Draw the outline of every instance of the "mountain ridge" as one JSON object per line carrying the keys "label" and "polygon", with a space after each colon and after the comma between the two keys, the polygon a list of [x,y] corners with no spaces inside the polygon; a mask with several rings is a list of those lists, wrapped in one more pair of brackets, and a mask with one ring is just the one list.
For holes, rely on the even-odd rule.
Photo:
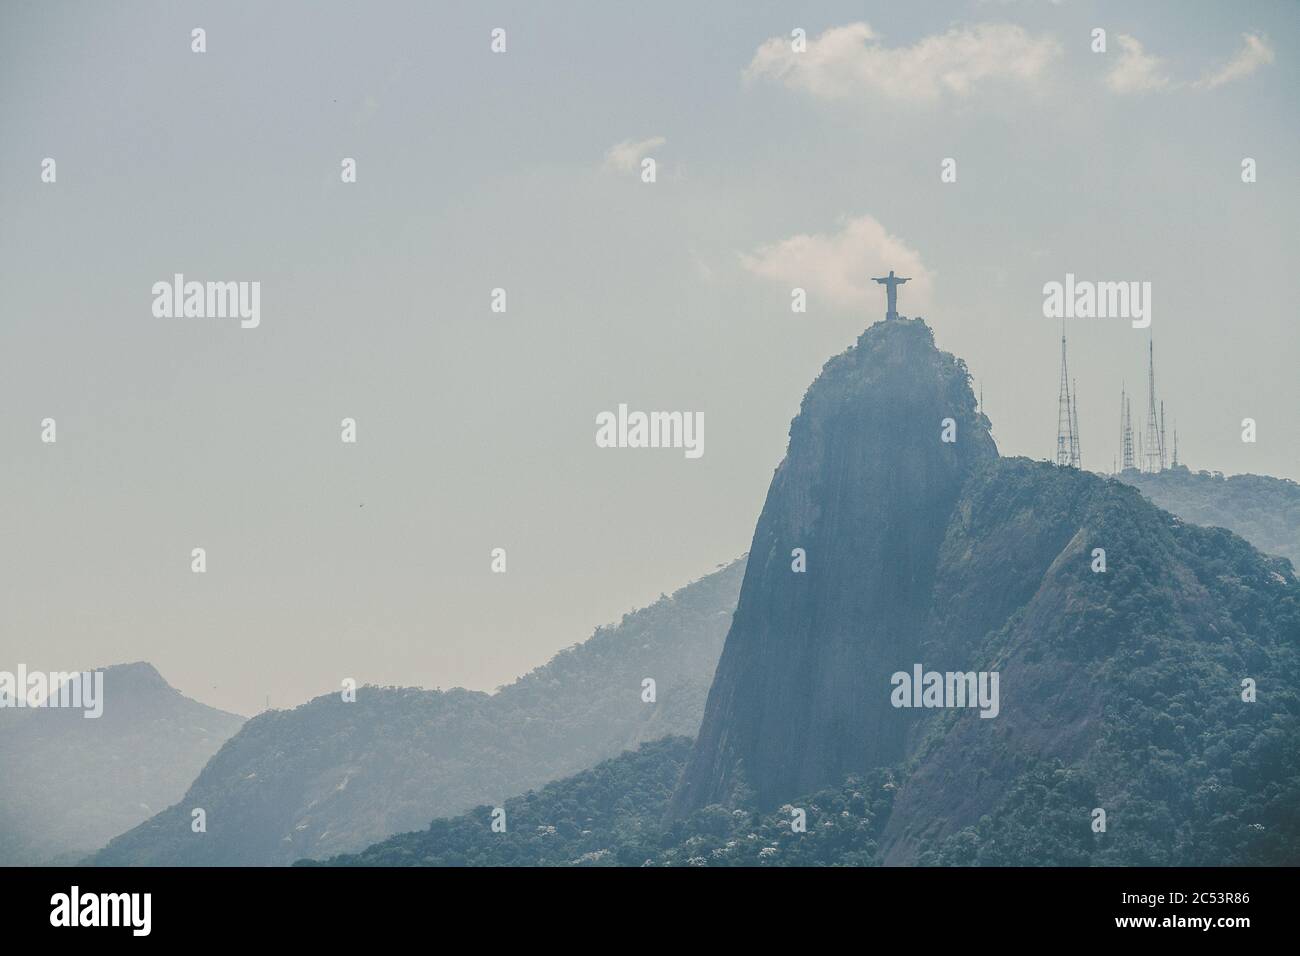
{"label": "mountain ridge", "polygon": [[[455,688],[445,691],[367,686],[358,689],[356,702],[344,703],[338,693],[323,695],[294,709],[258,715],[213,757],[178,803],[115,838],[89,860],[98,865],[286,865],[304,857],[348,852],[485,800],[498,801],[580,770],[648,740],[694,731],[732,611],[745,561],[743,556],[593,634],[494,694]],[[194,835],[190,829],[190,808],[205,808],[208,832]],[[641,681],[648,676],[656,680],[656,701],[643,703]]]}
{"label": "mountain ridge", "polygon": [[219,747],[238,730],[245,718],[195,701],[171,686],[151,663],[140,661],[96,669],[103,674],[103,714],[87,720],[80,710],[61,708],[0,708],[0,860],[2,865],[71,862],[177,799]]}

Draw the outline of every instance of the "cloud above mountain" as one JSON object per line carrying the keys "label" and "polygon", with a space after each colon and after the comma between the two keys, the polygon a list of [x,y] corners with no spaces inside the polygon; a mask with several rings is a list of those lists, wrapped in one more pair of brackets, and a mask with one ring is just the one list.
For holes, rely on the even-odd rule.
{"label": "cloud above mountain", "polygon": [[798,234],[740,256],[742,266],[752,274],[768,280],[807,290],[813,303],[819,299],[836,308],[859,310],[876,305],[882,316],[885,310],[883,288],[872,281],[873,277],[886,275],[890,269],[913,280],[900,290],[901,311],[915,316],[917,307],[924,308],[929,304],[933,275],[923,264],[919,252],[891,233],[870,214],[844,220],[837,232],[817,234]]}

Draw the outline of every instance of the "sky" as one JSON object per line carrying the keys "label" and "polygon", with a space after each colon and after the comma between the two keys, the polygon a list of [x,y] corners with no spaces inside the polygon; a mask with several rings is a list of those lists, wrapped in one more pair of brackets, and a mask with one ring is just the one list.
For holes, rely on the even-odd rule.
{"label": "sky", "polygon": [[[0,669],[79,669],[147,659],[188,696],[247,715],[338,690],[342,681],[490,690],[745,551],[805,388],[886,309],[875,275],[907,275],[898,308],[931,324],[939,345],[968,363],[1003,454],[1054,455],[1061,323],[1043,315],[1043,284],[1066,279],[1151,282],[1151,328],[1120,318],[1070,319],[1067,329],[1084,467],[1108,472],[1119,451],[1120,387],[1144,397],[1148,338],[1155,342],[1157,389],[1190,468],[1300,478],[1300,346],[1296,335],[1300,4],[1172,2],[749,3],[8,3],[0,16]],[[705,450],[597,448],[595,417],[619,407],[703,413]],[[180,272],[189,280],[260,282],[260,321],[155,316],[153,286]],[[791,311],[792,288],[806,289],[807,312]],[[341,442],[342,419],[356,419],[357,442]],[[506,573],[492,573],[492,549],[506,549]],[[1257,441],[1240,440],[1245,417],[1257,420]],[[195,547],[206,549],[206,573],[190,570]],[[342,182],[343,159],[356,160],[356,182]],[[1256,182],[1242,182],[1243,159],[1255,160]],[[943,160],[955,160],[956,182],[941,181]]]}

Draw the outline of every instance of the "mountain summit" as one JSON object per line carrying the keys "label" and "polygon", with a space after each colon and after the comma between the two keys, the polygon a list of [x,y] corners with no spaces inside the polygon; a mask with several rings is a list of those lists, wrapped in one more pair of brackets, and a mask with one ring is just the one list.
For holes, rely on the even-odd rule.
{"label": "mountain summit", "polygon": [[0,709],[0,865],[26,865],[73,861],[177,800],[205,763],[240,728],[244,718],[200,703],[181,694],[148,662],[136,662],[103,668],[103,711],[98,719],[85,719],[80,708]]}
{"label": "mountain summit", "polygon": [[919,319],[895,319],[870,326],[851,349],[829,361],[807,393],[791,427],[788,453],[776,472],[756,528],[737,609],[715,677],[697,744],[673,804],[678,813],[725,800],[739,784],[753,786],[761,805],[837,781],[852,769],[891,764],[902,758],[904,733],[911,716],[889,704],[890,675],[918,662],[940,550],[962,488],[973,470],[998,458],[987,419],[978,411],[964,363],[936,348],[931,330]]}
{"label": "mountain summit", "polygon": [[[779,805],[825,807],[817,793],[856,778],[845,799],[871,808],[870,840],[850,847],[886,864],[920,863],[1189,865],[1292,862],[1300,856],[1300,588],[1289,560],[1265,556],[1228,531],[1185,524],[1118,480],[1025,459],[998,457],[960,361],[937,350],[924,323],[899,319],[868,328],[856,347],[830,361],[808,392],[758,522],[737,609],[707,702],[703,724],[667,814],[690,832],[692,813],[718,804],[780,816]],[[988,687],[994,699],[976,709],[961,699]],[[820,862],[848,859],[835,850]]]}

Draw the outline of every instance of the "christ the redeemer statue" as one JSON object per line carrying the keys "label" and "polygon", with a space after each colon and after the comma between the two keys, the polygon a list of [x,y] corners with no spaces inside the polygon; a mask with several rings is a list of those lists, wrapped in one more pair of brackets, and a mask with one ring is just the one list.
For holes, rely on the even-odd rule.
{"label": "christ the redeemer statue", "polygon": [[887,305],[886,320],[898,319],[897,306],[897,286],[907,282],[911,278],[896,277],[892,268],[887,277],[873,278],[875,282],[885,285],[887,293]]}

